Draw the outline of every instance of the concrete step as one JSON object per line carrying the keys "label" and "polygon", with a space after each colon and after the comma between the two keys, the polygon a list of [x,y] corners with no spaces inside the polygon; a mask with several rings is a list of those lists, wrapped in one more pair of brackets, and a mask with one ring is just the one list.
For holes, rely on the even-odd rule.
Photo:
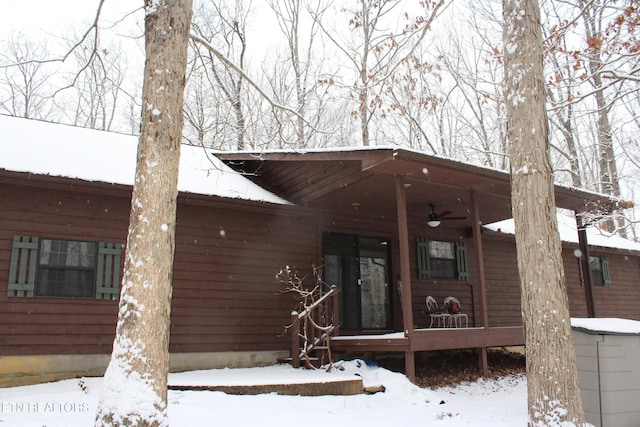
{"label": "concrete step", "polygon": [[169,390],[216,391],[221,391],[228,394],[239,395],[253,395],[271,393],[283,395],[318,396],[327,395],[355,395],[365,392],[362,379],[357,378],[332,381],[325,381],[289,384],[264,384],[242,385],[189,385],[171,384],[168,386]]}

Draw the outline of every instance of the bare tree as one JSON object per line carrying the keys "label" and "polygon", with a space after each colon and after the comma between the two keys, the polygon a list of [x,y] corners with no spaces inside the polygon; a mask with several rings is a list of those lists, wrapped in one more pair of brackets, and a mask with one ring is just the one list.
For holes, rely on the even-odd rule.
{"label": "bare tree", "polygon": [[448,90],[443,107],[443,114],[447,114],[447,119],[455,123],[454,134],[447,133],[445,137],[454,142],[451,151],[451,156],[494,168],[507,169],[508,161],[504,124],[504,96],[502,86],[502,58],[496,53],[496,39],[487,32],[474,14],[462,20],[458,29],[453,23],[447,27],[447,38],[438,45],[438,56],[445,75],[443,83],[451,81],[444,89]]}
{"label": "bare tree", "polygon": [[[549,73],[547,80],[552,110],[551,122],[557,132],[556,142],[553,146],[561,158],[568,162],[572,185],[589,187],[598,191],[620,197],[622,188],[618,162],[624,161],[619,155],[623,153],[626,114],[624,106],[637,100],[639,91],[640,49],[635,29],[640,20],[640,12],[634,2],[620,2],[608,0],[546,2],[545,7],[548,18],[546,52]],[[624,236],[627,225],[620,214],[616,222],[613,217],[602,224],[611,231],[615,229]],[[593,158],[599,159],[594,169]]]}
{"label": "bare tree", "polygon": [[[193,26],[193,33],[209,46],[214,47],[243,72],[239,72],[224,62],[202,43],[192,42],[194,53],[189,66],[189,81],[194,81],[193,90],[190,83],[187,89],[189,102],[186,107],[188,125],[194,129],[198,138],[205,138],[211,141],[219,140],[213,143],[217,148],[225,149],[229,148],[242,150],[248,147],[247,135],[248,119],[245,102],[245,77],[247,41],[246,34],[247,17],[248,13],[242,0],[236,0],[229,4],[211,1],[200,3]],[[206,83],[210,84],[208,90],[203,90]]]}
{"label": "bare tree", "polygon": [[380,126],[384,126],[387,130],[381,134],[384,144],[400,144],[426,152],[442,154],[434,140],[434,133],[428,131],[432,124],[428,119],[438,111],[442,111],[440,92],[440,85],[436,78],[431,79],[429,65],[414,59],[398,68],[400,72],[391,77],[393,83],[388,86],[386,94],[389,100],[384,112],[380,114]]}
{"label": "bare tree", "polygon": [[573,345],[567,294],[555,206],[553,175],[549,157],[548,124],[547,120],[540,12],[538,1],[503,0],[504,68],[507,109],[507,133],[510,145],[513,214],[515,223],[517,255],[521,286],[521,301],[525,333],[528,394],[528,426],[557,425],[584,426],[585,422],[578,381],[575,352]]}
{"label": "bare tree", "polygon": [[0,52],[1,68],[3,73],[0,77],[0,110],[7,114],[26,118],[45,119],[51,116],[52,110],[52,102],[50,82],[54,73],[44,61],[47,51],[47,45],[37,45],[21,34],[5,43],[5,48]]}
{"label": "bare tree", "polygon": [[[606,0],[595,0],[586,5],[581,12],[584,22],[585,36],[588,47],[586,51],[586,68],[588,72],[589,78],[594,90],[594,96],[596,104],[598,145],[601,189],[604,193],[620,197],[620,186],[618,172],[613,145],[613,131],[611,123],[610,114],[612,104],[606,99],[605,90],[608,85],[603,82],[604,75],[603,71],[607,70],[606,64],[608,55],[602,49],[605,36],[603,27],[606,23],[603,16],[610,2]],[[612,218],[608,224],[608,228],[612,230],[615,228]],[[624,224],[621,223],[620,232],[624,233]],[[615,92],[620,91],[615,88]]]}
{"label": "bare tree", "polygon": [[[96,417],[95,426],[167,426],[167,394],[168,356],[172,270],[175,241],[175,226],[178,170],[183,123],[183,98],[192,8],[191,0],[145,0],[145,30],[146,56],[143,91],[142,130],[139,142],[137,163],[119,311],[112,356],[104,378],[104,385]],[[132,401],[132,389],[136,397]]]}
{"label": "bare tree", "polygon": [[[318,93],[317,89],[320,79],[319,68],[323,62],[317,53],[322,51],[317,41],[319,29],[317,20],[322,18],[326,9],[324,2],[304,0],[289,0],[279,1],[269,0],[269,5],[275,14],[280,30],[286,39],[287,49],[287,66],[282,73],[277,73],[278,69],[274,68],[275,73],[272,80],[275,84],[273,89],[274,95],[291,93],[298,116],[295,116],[295,145],[299,147],[305,147],[310,145],[311,136],[315,133],[314,128],[310,128],[307,122],[311,121],[318,127],[322,113],[321,104],[317,98]],[[305,116],[315,114],[315,118],[305,120]],[[310,107],[315,107],[313,112],[309,113]],[[276,78],[278,74],[282,75],[281,79]],[[310,13],[304,14],[308,8]],[[283,84],[276,84],[279,80]],[[281,139],[288,139],[286,135]],[[287,75],[293,76],[290,80]],[[286,102],[283,98],[282,103]]]}
{"label": "bare tree", "polygon": [[[410,16],[406,11],[403,15],[399,10],[400,0],[358,0],[353,8],[345,6],[340,9],[346,16],[348,21],[349,37],[342,37],[338,31],[333,31],[326,27],[320,18],[314,17],[315,21],[320,23],[323,33],[339,51],[342,59],[350,65],[352,74],[348,77],[343,77],[338,73],[333,73],[332,77],[343,87],[348,88],[351,98],[356,105],[352,115],[359,119],[361,144],[365,146],[371,145],[370,127],[373,119],[384,104],[385,85],[390,82],[390,78],[403,61],[411,61],[416,49],[430,29],[432,24],[446,0],[435,2],[420,2],[426,15]],[[404,22],[404,25],[397,25],[398,21]]]}
{"label": "bare tree", "polygon": [[[117,126],[121,98],[132,98],[123,88],[127,74],[127,60],[126,55],[115,47],[107,47],[103,45],[96,47],[96,53],[90,54],[84,50],[75,49],[75,60],[80,64],[89,64],[82,68],[81,74],[75,77],[75,84],[67,89],[62,101],[57,101],[61,106],[60,108],[74,125],[103,130],[114,130]],[[75,109],[68,107],[75,104]]]}

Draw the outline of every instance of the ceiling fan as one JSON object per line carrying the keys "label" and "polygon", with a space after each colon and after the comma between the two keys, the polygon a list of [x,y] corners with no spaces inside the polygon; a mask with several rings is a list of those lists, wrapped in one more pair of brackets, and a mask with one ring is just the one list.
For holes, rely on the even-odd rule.
{"label": "ceiling fan", "polygon": [[435,211],[435,203],[428,203],[431,208],[432,212],[429,214],[427,223],[429,226],[434,228],[439,226],[442,220],[461,220],[468,219],[465,217],[454,217],[448,216],[453,212],[449,211],[444,211],[438,214]]}

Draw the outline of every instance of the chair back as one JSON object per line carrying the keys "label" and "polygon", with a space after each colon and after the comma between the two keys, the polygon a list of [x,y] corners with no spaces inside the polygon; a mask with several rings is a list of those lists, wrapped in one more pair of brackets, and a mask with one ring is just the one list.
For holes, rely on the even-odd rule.
{"label": "chair back", "polygon": [[460,313],[461,309],[461,307],[459,302],[456,297],[450,296],[446,298],[445,297],[444,305],[447,310],[448,313],[452,314],[456,314]]}
{"label": "chair back", "polygon": [[426,299],[426,306],[428,311],[438,310],[438,306],[437,302],[433,296],[427,296]]}

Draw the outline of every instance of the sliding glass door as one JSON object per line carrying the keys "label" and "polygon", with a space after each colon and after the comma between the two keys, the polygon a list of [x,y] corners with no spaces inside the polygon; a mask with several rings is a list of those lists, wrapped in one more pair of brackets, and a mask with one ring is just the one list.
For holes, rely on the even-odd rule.
{"label": "sliding glass door", "polygon": [[379,238],[324,232],[323,237],[324,281],[330,285],[337,285],[340,291],[340,310],[341,328],[356,330],[370,330],[389,329],[391,324],[389,279],[390,275],[389,250],[389,240]]}

